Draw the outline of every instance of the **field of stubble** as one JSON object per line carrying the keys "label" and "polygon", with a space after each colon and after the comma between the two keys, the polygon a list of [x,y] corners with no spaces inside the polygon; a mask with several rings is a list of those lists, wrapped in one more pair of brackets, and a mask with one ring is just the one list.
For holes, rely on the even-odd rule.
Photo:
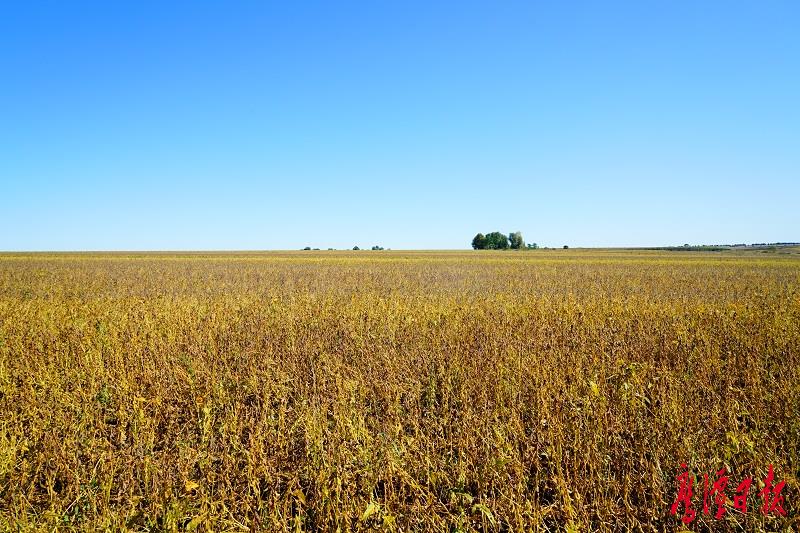
{"label": "field of stubble", "polygon": [[[741,478],[754,477],[747,515],[730,508],[721,521],[702,514],[702,479],[695,486],[696,529],[797,529],[800,512],[800,255],[769,254],[558,250],[525,252],[316,252],[222,254],[0,254],[0,531],[366,531],[678,530],[680,521],[669,514],[680,464],[686,462],[697,477],[726,467],[731,477],[729,499]],[[785,518],[761,515],[757,493],[771,463],[779,480],[784,478]]]}

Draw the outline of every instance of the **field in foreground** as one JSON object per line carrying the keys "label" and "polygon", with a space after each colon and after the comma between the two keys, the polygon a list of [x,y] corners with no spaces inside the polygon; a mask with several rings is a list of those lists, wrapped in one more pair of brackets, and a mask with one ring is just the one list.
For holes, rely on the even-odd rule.
{"label": "field in foreground", "polygon": [[[800,513],[800,256],[771,254],[557,250],[525,252],[318,252],[243,254],[0,254],[0,530],[278,531],[395,530],[676,530],[681,522],[669,514],[681,462],[696,475],[693,528],[797,529]],[[747,515],[730,507],[722,520],[703,515],[703,475],[725,467],[730,475],[729,500],[742,478],[754,477]],[[770,463],[783,488],[785,518],[761,515],[759,493]]]}

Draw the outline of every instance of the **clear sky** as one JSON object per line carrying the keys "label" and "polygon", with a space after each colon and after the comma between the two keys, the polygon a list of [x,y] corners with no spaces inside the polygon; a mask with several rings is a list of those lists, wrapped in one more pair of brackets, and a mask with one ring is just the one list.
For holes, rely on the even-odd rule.
{"label": "clear sky", "polygon": [[521,230],[527,240],[550,246],[624,246],[800,240],[800,1],[639,1],[626,2],[214,2],[5,2],[0,9],[0,250],[293,249],[305,247],[467,248],[476,232]]}

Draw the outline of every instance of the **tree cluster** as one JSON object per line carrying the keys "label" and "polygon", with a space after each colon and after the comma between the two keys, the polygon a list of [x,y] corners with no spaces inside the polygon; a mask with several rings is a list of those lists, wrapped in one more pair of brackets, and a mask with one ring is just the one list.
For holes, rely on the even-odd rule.
{"label": "tree cluster", "polygon": [[472,247],[477,250],[482,249],[521,249],[525,247],[525,243],[521,232],[514,232],[507,235],[496,231],[486,234],[479,233],[472,239]]}

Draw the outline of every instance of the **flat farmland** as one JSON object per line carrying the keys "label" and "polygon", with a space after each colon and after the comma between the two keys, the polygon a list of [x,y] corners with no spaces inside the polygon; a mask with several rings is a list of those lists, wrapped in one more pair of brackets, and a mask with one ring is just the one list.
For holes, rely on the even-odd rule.
{"label": "flat farmland", "polygon": [[[361,531],[676,530],[685,507],[672,514],[683,463],[694,476],[694,528],[784,529],[798,526],[800,497],[800,257],[797,253],[640,251],[636,250],[539,250],[494,252],[352,252],[0,254],[0,529],[14,531]],[[703,514],[703,472],[714,481],[722,468],[730,477],[723,517]],[[771,464],[782,489],[784,515],[761,512],[763,487]],[[747,513],[732,506],[738,484],[752,477]]]}

